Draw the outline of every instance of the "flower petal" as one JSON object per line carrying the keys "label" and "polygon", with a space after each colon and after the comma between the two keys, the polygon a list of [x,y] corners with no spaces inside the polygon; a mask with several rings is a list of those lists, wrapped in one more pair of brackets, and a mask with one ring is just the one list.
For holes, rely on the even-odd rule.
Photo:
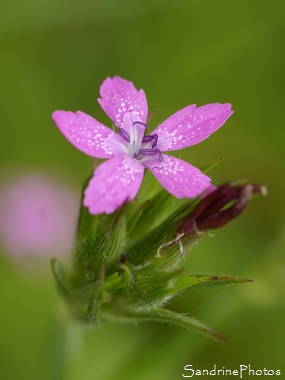
{"label": "flower petal", "polygon": [[208,195],[217,189],[217,187],[211,184],[210,184],[208,188],[207,188],[205,192],[204,191],[201,197],[201,199],[203,199]]}
{"label": "flower petal", "polygon": [[178,198],[184,198],[182,197],[192,198],[196,197],[211,186],[210,179],[197,168],[184,161],[168,155],[162,155],[163,158],[161,162],[158,159],[145,161],[144,164],[150,169],[157,179],[166,190]]}
{"label": "flower petal", "polygon": [[158,141],[157,148],[163,151],[174,150],[181,149],[199,143],[207,138],[224,124],[225,122],[233,112],[229,103],[224,104],[214,103],[197,108],[193,105],[188,106],[172,115],[153,131],[152,134],[156,133],[158,136]]}
{"label": "flower petal", "polygon": [[109,158],[116,155],[117,145],[122,140],[119,135],[90,116],[80,111],[75,113],[67,111],[61,111],[59,110],[52,113],[53,120],[58,128],[71,144],[81,151],[90,156],[98,158]]}
{"label": "flower petal", "polygon": [[107,78],[103,83],[100,88],[100,94],[102,99],[99,98],[98,101],[102,108],[114,123],[119,127],[123,127],[123,123],[124,117],[128,112],[135,112],[141,121],[145,123],[147,118],[148,108],[146,99],[145,94],[143,90],[137,90],[133,84],[133,83],[121,78],[117,76],[112,78]]}
{"label": "flower petal", "polygon": [[144,170],[143,165],[126,155],[122,155],[104,162],[94,171],[94,175],[85,191],[84,206],[88,207],[91,214],[98,214],[103,213],[110,214],[112,213],[125,202],[134,198],[138,191],[142,181]]}

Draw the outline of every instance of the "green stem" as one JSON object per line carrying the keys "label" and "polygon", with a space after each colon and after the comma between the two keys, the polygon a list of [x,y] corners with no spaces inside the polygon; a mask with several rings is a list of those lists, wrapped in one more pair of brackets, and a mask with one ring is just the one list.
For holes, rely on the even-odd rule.
{"label": "green stem", "polygon": [[50,353],[47,362],[47,366],[45,374],[42,378],[48,380],[70,380],[72,371],[81,356],[82,348],[83,326],[75,322],[64,320],[57,315],[53,322],[52,333],[52,340],[49,347]]}

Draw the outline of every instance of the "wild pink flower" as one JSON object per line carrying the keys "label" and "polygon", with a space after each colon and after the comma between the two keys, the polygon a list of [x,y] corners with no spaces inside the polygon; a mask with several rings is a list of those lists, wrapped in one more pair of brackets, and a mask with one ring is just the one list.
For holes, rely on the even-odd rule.
{"label": "wild pink flower", "polygon": [[149,169],[165,189],[178,198],[191,198],[197,196],[210,187],[210,178],[202,173],[199,169],[177,158],[162,154],[162,152],[181,149],[194,145],[204,140],[224,124],[227,119],[233,112],[230,104],[213,103],[198,108],[194,105],[190,105],[172,115],[155,129],[151,134],[147,135],[147,123],[148,107],[144,91],[135,89],[133,83],[118,77],[106,79],[101,86],[100,91],[101,98],[97,99],[102,108],[118,128],[118,133],[105,126],[90,116],[80,111],[75,112],[55,111],[52,116],[56,125],[66,138],[78,149],[92,157],[110,159],[97,167],[91,180],[85,192],[84,205],[89,208],[90,214],[112,213],[125,202],[134,198],[139,190],[142,181],[145,167]]}
{"label": "wild pink flower", "polygon": [[74,242],[78,209],[78,198],[74,192],[67,186],[53,181],[41,174],[35,173],[31,173],[9,181],[1,185],[0,194],[0,239],[3,247],[7,254],[18,259],[30,257],[37,258],[46,256],[50,257],[55,256],[61,256],[70,252]]}

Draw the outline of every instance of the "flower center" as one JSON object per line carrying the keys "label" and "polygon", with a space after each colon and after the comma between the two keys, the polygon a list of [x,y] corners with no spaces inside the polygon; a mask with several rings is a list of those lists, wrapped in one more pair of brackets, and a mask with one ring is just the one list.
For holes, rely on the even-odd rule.
{"label": "flower center", "polygon": [[137,161],[141,163],[148,160],[157,158],[161,162],[163,158],[161,151],[158,147],[158,135],[155,133],[146,135],[147,128],[148,130],[148,125],[141,120],[135,112],[130,112],[125,115],[122,124],[118,128],[118,133],[121,138],[114,143],[119,147],[119,151],[123,153],[128,155]]}
{"label": "flower center", "polygon": [[119,128],[119,135],[128,143],[128,151],[130,155],[134,158],[139,161],[144,161],[153,156],[158,155],[159,161],[162,161],[162,154],[160,150],[156,148],[158,140],[158,136],[156,133],[148,135],[145,135],[145,133],[148,128],[147,124],[140,121],[136,121],[132,123],[133,128],[136,129],[135,125],[140,125],[144,126],[145,130],[142,140],[140,136],[141,141],[138,141],[139,134],[133,133],[133,141],[131,141],[131,138],[128,132],[122,128]]}

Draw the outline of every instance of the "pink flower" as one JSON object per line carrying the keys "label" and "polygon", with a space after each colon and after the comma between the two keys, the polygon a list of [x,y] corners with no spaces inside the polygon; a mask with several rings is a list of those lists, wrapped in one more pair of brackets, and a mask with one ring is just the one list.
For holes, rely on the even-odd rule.
{"label": "pink flower", "polygon": [[19,258],[51,256],[61,256],[71,252],[75,237],[76,223],[78,211],[78,203],[76,194],[65,185],[55,183],[41,174],[34,173],[13,180],[1,186],[0,193],[0,238],[4,249],[10,256]]}
{"label": "pink flower", "polygon": [[52,116],[55,123],[64,136],[78,149],[92,157],[110,159],[103,163],[94,171],[94,175],[85,192],[84,205],[89,208],[90,214],[112,213],[125,202],[131,200],[136,196],[142,181],[145,167],[150,170],[165,189],[178,198],[186,197],[191,198],[197,196],[210,187],[210,178],[202,173],[199,169],[177,158],[162,154],[162,152],[181,149],[194,145],[204,140],[224,124],[227,119],[233,112],[230,104],[213,103],[198,108],[194,105],[188,106],[172,115],[155,129],[150,135],[146,134],[148,128],[146,124],[148,112],[148,107],[144,91],[135,89],[133,83],[118,77],[106,79],[101,86],[100,91],[101,98],[97,99],[102,108],[118,128],[118,133],[105,126],[90,116],[80,111],[75,112],[55,111]]}

